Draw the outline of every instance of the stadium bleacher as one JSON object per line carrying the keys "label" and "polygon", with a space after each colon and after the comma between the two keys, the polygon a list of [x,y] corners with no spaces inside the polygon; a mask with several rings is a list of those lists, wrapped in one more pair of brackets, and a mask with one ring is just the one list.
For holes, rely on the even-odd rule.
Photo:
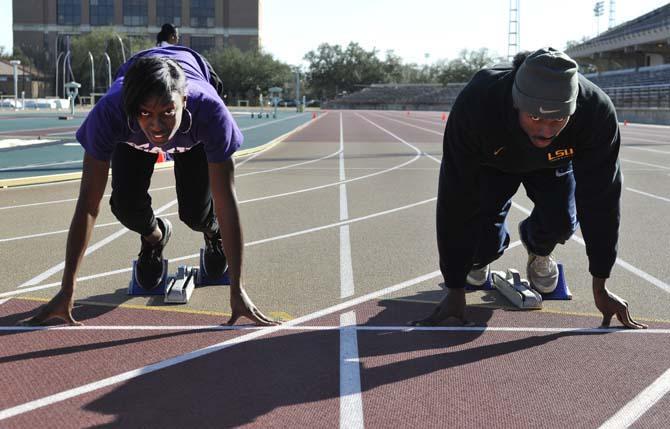
{"label": "stadium bleacher", "polygon": [[418,105],[420,109],[431,110],[442,110],[454,103],[458,94],[466,83],[455,83],[444,86],[440,84],[374,84],[359,91],[339,97],[329,103],[329,108],[377,109],[402,109],[406,107],[417,109]]}
{"label": "stadium bleacher", "polygon": [[585,74],[586,77],[597,85],[602,88],[629,86],[652,85],[660,85],[670,83],[670,64],[657,65],[659,66],[642,67],[635,69],[627,69]]}
{"label": "stadium bleacher", "polygon": [[657,65],[659,66],[642,67],[635,69],[627,69],[585,74],[587,78],[604,90],[618,108],[670,108],[670,64]]}

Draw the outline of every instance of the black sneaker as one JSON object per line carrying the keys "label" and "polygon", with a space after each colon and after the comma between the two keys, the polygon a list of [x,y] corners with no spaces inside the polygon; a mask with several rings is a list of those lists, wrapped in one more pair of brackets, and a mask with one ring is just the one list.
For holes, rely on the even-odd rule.
{"label": "black sneaker", "polygon": [[160,242],[156,244],[150,244],[141,236],[142,246],[138,258],[136,266],[136,280],[143,289],[150,290],[155,288],[161,283],[163,272],[163,250],[170,238],[172,226],[168,219],[156,218],[158,226],[161,231],[163,236]]}
{"label": "black sneaker", "polygon": [[212,279],[216,279],[222,277],[228,266],[226,257],[224,253],[220,231],[217,231],[216,235],[212,238],[210,238],[204,233],[205,242],[204,263],[204,269],[207,276]]}

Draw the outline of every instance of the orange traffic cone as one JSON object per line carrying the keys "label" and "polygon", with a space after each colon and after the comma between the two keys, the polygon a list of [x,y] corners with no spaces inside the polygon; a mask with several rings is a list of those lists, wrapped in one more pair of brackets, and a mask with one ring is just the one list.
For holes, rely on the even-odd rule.
{"label": "orange traffic cone", "polygon": [[441,118],[442,121],[445,121],[446,119],[446,114],[444,113],[442,113]]}
{"label": "orange traffic cone", "polygon": [[312,119],[315,119],[317,117],[317,113],[315,112],[313,112],[312,115]]}

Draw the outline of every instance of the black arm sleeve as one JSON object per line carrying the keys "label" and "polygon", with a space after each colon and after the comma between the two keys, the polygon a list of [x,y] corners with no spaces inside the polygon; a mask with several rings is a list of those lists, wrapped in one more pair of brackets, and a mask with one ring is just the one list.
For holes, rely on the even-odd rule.
{"label": "black arm sleeve", "polygon": [[622,185],[622,177],[618,157],[620,145],[620,134],[615,110],[610,102],[600,106],[598,114],[602,119],[594,118],[593,125],[588,131],[589,136],[580,140],[586,144],[579,145],[574,162],[574,171],[576,183],[576,193],[577,213],[586,246],[586,250],[589,261],[589,271],[594,277],[608,278],[617,256],[618,233],[620,221],[620,201]]}
{"label": "black arm sleeve", "polygon": [[478,196],[479,192],[477,180],[479,168],[475,146],[476,142],[472,138],[463,103],[457,101],[449,116],[443,140],[443,156],[441,164],[437,200],[436,227],[440,266],[447,288],[464,288],[467,273],[470,268],[478,239],[478,228],[476,228],[476,218],[478,210]]}

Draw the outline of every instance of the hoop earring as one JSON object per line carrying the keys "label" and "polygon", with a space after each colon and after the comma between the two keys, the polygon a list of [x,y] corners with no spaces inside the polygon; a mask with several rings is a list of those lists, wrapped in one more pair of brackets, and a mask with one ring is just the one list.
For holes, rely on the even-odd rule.
{"label": "hoop earring", "polygon": [[131,132],[132,133],[138,133],[139,131],[134,130],[131,126],[130,122],[130,118],[128,116],[127,119],[127,125]]}
{"label": "hoop earring", "polygon": [[186,134],[191,130],[193,121],[191,112],[186,108],[182,109],[187,113],[188,113],[189,119],[189,128],[184,131],[179,131],[183,134]]}

